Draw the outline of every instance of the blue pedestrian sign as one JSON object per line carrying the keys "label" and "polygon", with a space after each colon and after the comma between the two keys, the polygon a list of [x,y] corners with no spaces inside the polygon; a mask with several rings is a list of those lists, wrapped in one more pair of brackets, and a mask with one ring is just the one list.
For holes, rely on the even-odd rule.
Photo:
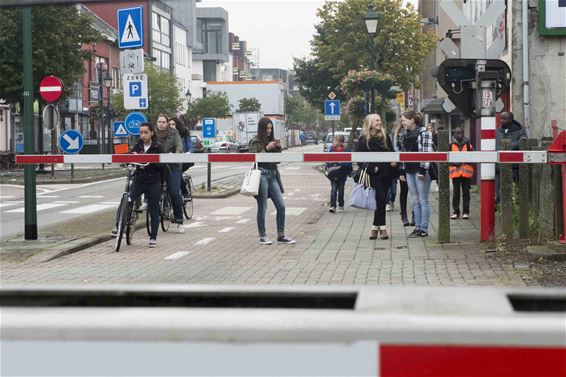
{"label": "blue pedestrian sign", "polygon": [[130,112],[126,117],[124,123],[125,128],[127,132],[131,135],[138,136],[140,133],[140,125],[148,121],[145,115],[139,112]]}
{"label": "blue pedestrian sign", "polygon": [[202,122],[203,138],[207,138],[214,139],[216,135],[216,119],[214,118],[203,118]]}
{"label": "blue pedestrian sign", "polygon": [[118,25],[118,30],[119,34],[118,39],[119,48],[123,49],[126,48],[131,48],[142,47],[144,44],[143,11],[143,7],[133,7],[131,8],[118,9],[117,13]]}
{"label": "blue pedestrian sign", "polygon": [[325,120],[340,120],[340,100],[325,100]]}
{"label": "blue pedestrian sign", "polygon": [[65,153],[70,154],[76,154],[82,149],[84,145],[84,141],[82,136],[77,130],[70,129],[61,134],[59,141],[59,146],[61,150]]}
{"label": "blue pedestrian sign", "polygon": [[125,122],[123,121],[117,121],[113,123],[114,137],[126,137],[130,134],[126,131],[128,130],[125,128]]}

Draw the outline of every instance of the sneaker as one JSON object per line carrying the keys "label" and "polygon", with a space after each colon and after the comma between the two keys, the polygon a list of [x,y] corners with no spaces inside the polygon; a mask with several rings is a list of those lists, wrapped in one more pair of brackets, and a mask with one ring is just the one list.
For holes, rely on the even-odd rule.
{"label": "sneaker", "polygon": [[111,231],[111,236],[113,237],[117,237],[118,234],[117,229],[118,228],[113,228]]}
{"label": "sneaker", "polygon": [[340,212],[344,212],[344,207],[343,206],[339,206],[337,211]]}
{"label": "sneaker", "polygon": [[456,220],[454,219],[459,219],[459,213],[454,213],[451,215],[451,219]]}
{"label": "sneaker", "polygon": [[420,231],[420,237],[428,237],[429,233],[428,235],[428,232],[424,231]]}
{"label": "sneaker", "polygon": [[462,219],[469,219],[469,214],[465,213],[462,215]]}
{"label": "sneaker", "polygon": [[185,229],[183,225],[183,224],[178,223],[176,228],[176,232],[181,234],[185,233]]}
{"label": "sneaker", "polygon": [[334,207],[330,207],[329,211],[330,213],[334,213],[336,210],[336,208]]}
{"label": "sneaker", "polygon": [[421,236],[421,231],[416,229],[412,232],[412,233],[408,235],[408,238],[420,238]]}
{"label": "sneaker", "polygon": [[281,244],[286,244],[290,245],[295,244],[296,241],[291,239],[290,238],[286,236],[282,236],[277,239],[277,242]]}
{"label": "sneaker", "polygon": [[149,248],[154,248],[158,245],[157,244],[155,239],[150,239],[149,242]]}
{"label": "sneaker", "polygon": [[391,210],[391,205],[390,204],[386,204],[386,212],[390,212]]}
{"label": "sneaker", "polygon": [[272,243],[272,242],[267,236],[264,236],[260,237],[259,243],[263,245],[271,245]]}
{"label": "sneaker", "polygon": [[145,201],[143,201],[141,205],[138,209],[138,211],[142,211],[147,210],[147,202]]}

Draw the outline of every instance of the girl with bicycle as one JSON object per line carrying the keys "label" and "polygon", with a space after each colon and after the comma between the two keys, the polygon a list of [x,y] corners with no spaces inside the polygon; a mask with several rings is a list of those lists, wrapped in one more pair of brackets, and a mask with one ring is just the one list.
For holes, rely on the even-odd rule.
{"label": "girl with bicycle", "polygon": [[[160,218],[159,209],[159,205],[163,172],[163,165],[152,163],[146,166],[137,168],[134,177],[130,190],[130,203],[134,203],[143,193],[148,202],[148,209],[151,221],[149,247],[153,249],[157,245],[156,241]],[[140,140],[136,143],[132,149],[132,154],[154,154],[163,153],[163,150],[157,142],[153,126],[151,123],[142,123],[140,127]]]}

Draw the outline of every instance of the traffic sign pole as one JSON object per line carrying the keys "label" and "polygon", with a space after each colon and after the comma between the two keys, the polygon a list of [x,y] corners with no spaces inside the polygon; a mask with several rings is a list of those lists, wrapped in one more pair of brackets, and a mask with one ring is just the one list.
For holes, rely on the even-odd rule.
{"label": "traffic sign pole", "polygon": [[[31,14],[31,7],[28,5],[23,8],[23,57],[24,79],[24,149],[26,154],[33,154],[35,146],[34,137],[33,107],[33,77],[32,54],[32,37]],[[37,229],[36,187],[35,165],[27,165],[24,167],[25,203],[25,217],[24,240],[37,240],[38,236]]]}

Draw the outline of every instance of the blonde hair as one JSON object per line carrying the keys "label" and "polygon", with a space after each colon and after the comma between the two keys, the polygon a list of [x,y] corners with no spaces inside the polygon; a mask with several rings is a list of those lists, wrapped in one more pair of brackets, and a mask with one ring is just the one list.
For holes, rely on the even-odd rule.
{"label": "blonde hair", "polygon": [[385,130],[383,124],[381,126],[379,130],[375,130],[375,133],[372,134],[371,124],[372,124],[374,120],[378,119],[382,120],[379,114],[368,114],[364,120],[363,124],[363,128],[362,132],[366,139],[366,144],[369,150],[369,142],[371,138],[375,138],[383,142],[386,149],[388,148]]}

